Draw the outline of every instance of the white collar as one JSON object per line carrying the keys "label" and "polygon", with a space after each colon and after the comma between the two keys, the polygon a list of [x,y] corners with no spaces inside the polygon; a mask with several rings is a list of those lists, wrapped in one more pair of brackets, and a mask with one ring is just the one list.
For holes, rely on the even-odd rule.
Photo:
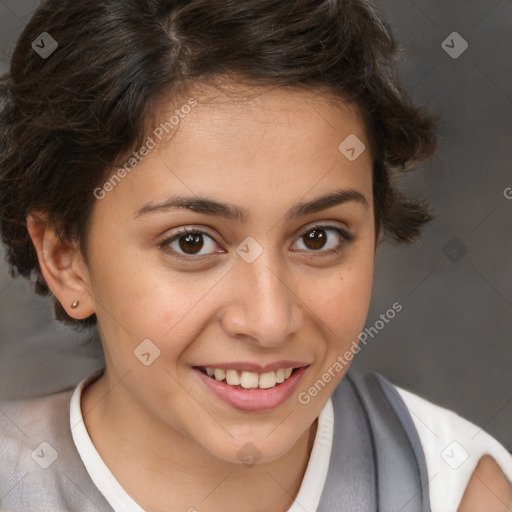
{"label": "white collar", "polygon": [[[85,387],[101,376],[104,371],[103,367],[82,380],[76,387],[73,393],[70,404],[70,423],[73,440],[77,450],[91,479],[115,512],[145,512],[143,508],[135,502],[118,482],[100,456],[92,442],[84,424],[80,405],[82,392]],[[318,417],[318,425],[313,446],[302,483],[296,498],[287,512],[316,512],[327,475],[332,446],[334,422],[334,414],[332,401],[330,397]]]}

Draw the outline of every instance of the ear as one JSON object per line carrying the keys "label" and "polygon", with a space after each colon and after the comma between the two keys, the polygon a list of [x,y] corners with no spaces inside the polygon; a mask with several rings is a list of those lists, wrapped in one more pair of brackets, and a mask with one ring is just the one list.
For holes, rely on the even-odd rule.
{"label": "ear", "polygon": [[[77,319],[84,319],[94,314],[95,310],[91,292],[89,275],[87,267],[76,244],[61,241],[53,227],[49,223],[47,214],[40,212],[31,212],[27,217],[27,228],[35,248],[42,274],[49,288],[70,317]],[[78,301],[78,305],[74,309],[70,306],[74,301]]]}

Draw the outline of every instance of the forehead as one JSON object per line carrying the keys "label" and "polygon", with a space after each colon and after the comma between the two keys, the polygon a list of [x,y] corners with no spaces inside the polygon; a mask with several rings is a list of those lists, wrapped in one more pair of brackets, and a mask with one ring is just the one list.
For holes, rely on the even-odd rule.
{"label": "forehead", "polygon": [[[236,204],[259,208],[262,204],[281,203],[286,206],[306,201],[337,189],[355,189],[365,196],[368,203],[372,203],[371,184],[372,162],[369,147],[363,122],[356,109],[322,92],[279,87],[251,87],[238,84],[223,84],[222,88],[201,86],[189,89],[180,99],[162,101],[158,104],[157,115],[148,131],[155,143],[154,149],[137,164],[136,169],[109,197],[110,201],[123,190],[123,201],[139,207],[151,201],[158,202],[173,194],[209,196]],[[353,159],[347,151],[352,146],[360,153]],[[277,209],[273,215],[281,215]]]}
{"label": "forehead", "polygon": [[[333,162],[343,156],[352,162],[362,154],[361,160],[371,165],[371,147],[363,117],[356,104],[350,104],[322,89],[308,89],[293,87],[250,86],[238,83],[227,82],[214,86],[198,84],[188,90],[187,95],[160,103],[153,126],[169,126],[169,119],[173,120],[173,128],[162,134],[158,133],[160,150],[165,153],[173,152],[175,159],[184,152],[205,155],[209,153],[213,159],[221,158],[226,163],[230,160],[251,160],[246,168],[263,163],[263,159],[285,157],[289,161],[320,158],[331,155]],[[173,148],[168,152],[162,149],[169,141]],[[195,106],[191,109],[188,105],[193,98]]]}
{"label": "forehead", "polygon": [[[341,128],[343,132],[351,128],[363,138],[367,137],[364,120],[360,114],[358,106],[353,102],[349,103],[325,88],[308,88],[296,86],[257,86],[228,81],[212,84],[197,83],[189,87],[186,94],[170,99],[159,100],[156,119],[153,124],[164,123],[183,106],[187,105],[189,99],[193,98],[198,102],[199,108],[194,108],[191,116],[194,120],[195,130],[205,128],[202,122],[207,124],[206,128],[213,131],[218,130],[221,126],[225,133],[231,128],[232,132],[240,136],[255,125],[266,126],[287,123],[298,123],[303,130],[307,130],[307,124],[317,124],[313,129],[318,129],[318,117],[322,118],[326,126],[334,130]],[[187,122],[178,124],[176,132],[191,123]],[[238,131],[241,127],[245,128],[242,132]]]}

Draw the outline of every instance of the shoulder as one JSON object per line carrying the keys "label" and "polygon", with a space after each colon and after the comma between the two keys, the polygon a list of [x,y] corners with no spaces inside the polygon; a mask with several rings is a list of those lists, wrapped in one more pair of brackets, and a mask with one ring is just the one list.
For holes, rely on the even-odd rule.
{"label": "shoulder", "polygon": [[30,444],[30,440],[54,431],[58,427],[69,424],[69,406],[72,393],[72,389],[57,393],[34,398],[11,400],[0,400],[0,446],[10,441],[18,440],[23,444]]}
{"label": "shoulder", "polygon": [[490,485],[494,482],[512,481],[512,455],[500,443],[481,428],[452,411],[437,405],[405,389],[395,386],[407,407],[414,423],[422,444],[428,469],[432,511],[457,510],[463,498],[469,503],[468,492],[475,496],[475,488],[479,486],[478,479],[486,478]]}
{"label": "shoulder", "polygon": [[10,400],[0,399],[0,430],[3,441],[7,437],[18,437],[21,435],[26,439],[33,436],[36,436],[50,429],[54,428],[65,420],[69,423],[69,405],[73,391],[72,389],[44,396],[24,399]]}
{"label": "shoulder", "polygon": [[27,399],[13,400],[0,400],[0,452],[4,460],[13,461],[19,457],[21,453],[27,450],[34,450],[44,440],[49,441],[55,439],[59,439],[69,431],[69,407],[72,391],[70,390],[45,396]]}
{"label": "shoulder", "polygon": [[500,467],[494,459],[488,455],[484,455],[478,463],[463,496],[458,512],[478,512],[483,509],[489,512],[510,512],[512,503],[512,486],[507,480]]}
{"label": "shoulder", "polygon": [[16,500],[15,496],[30,493],[29,482],[37,478],[48,478],[49,474],[46,470],[58,459],[70,430],[69,423],[69,406],[72,390],[35,398],[14,400],[0,400],[0,459],[2,463],[0,467],[0,496]]}
{"label": "shoulder", "polygon": [[[56,512],[87,512],[93,509],[102,512],[114,512],[112,508],[93,482],[75,445],[73,434],[75,428],[83,421],[81,416],[71,425],[71,407],[80,407],[79,400],[80,383],[76,388],[36,398],[9,401],[0,399],[0,510],[23,511],[42,510]],[[87,379],[94,378],[94,374]]]}

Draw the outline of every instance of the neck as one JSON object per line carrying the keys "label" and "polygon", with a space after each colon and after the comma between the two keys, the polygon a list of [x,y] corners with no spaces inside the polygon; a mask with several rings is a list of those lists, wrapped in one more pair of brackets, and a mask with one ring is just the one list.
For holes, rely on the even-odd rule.
{"label": "neck", "polygon": [[[214,457],[199,446],[192,440],[159,421],[147,421],[148,412],[135,405],[120,382],[117,386],[109,386],[105,374],[82,391],[81,407],[85,426],[97,451],[114,476],[130,496],[144,509],[151,512],[198,511],[206,509],[210,512],[236,512],[240,510],[274,512],[285,512],[291,505],[299,490],[309,459],[317,428],[317,419],[284,456],[269,463],[250,465],[230,463]],[[169,503],[173,503],[173,509],[169,509]]]}

